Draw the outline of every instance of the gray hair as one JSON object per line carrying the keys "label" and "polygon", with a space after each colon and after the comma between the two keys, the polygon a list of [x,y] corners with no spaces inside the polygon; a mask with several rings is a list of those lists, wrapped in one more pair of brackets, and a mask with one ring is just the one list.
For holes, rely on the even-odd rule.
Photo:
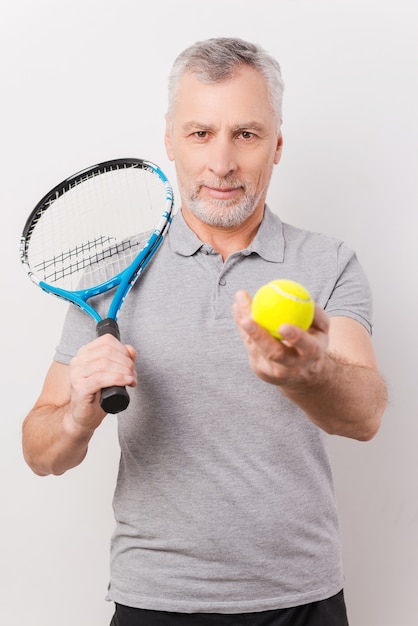
{"label": "gray hair", "polygon": [[269,89],[271,105],[279,127],[282,121],[282,101],[284,86],[279,63],[259,45],[248,42],[238,38],[212,38],[207,40],[197,42],[186,49],[177,57],[173,65],[169,76],[168,97],[168,118],[172,118],[178,84],[183,75],[188,71],[192,72],[200,81],[207,83],[216,83],[231,79],[243,65],[249,66],[259,72],[265,79]]}

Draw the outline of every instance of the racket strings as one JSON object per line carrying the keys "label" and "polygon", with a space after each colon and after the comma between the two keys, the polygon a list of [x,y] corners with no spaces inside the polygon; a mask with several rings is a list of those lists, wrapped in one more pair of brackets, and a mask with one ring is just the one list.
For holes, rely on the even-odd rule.
{"label": "racket strings", "polygon": [[101,236],[95,240],[87,242],[50,259],[44,260],[34,266],[35,272],[43,276],[43,280],[47,282],[57,283],[71,274],[76,274],[84,270],[97,264],[102,267],[103,262],[128,251],[132,251],[130,255],[123,258],[133,260],[144,241],[146,236],[142,237],[140,241],[136,241],[132,239],[113,245],[110,237],[105,237]]}
{"label": "racket strings", "polygon": [[53,197],[46,200],[34,217],[28,231],[26,245],[26,257],[30,272],[36,279],[66,290],[86,289],[109,280],[124,270],[133,260],[147,243],[149,237],[161,219],[166,203],[165,183],[152,171],[141,167],[125,166],[99,172],[92,176],[83,176],[72,185],[55,193]]}

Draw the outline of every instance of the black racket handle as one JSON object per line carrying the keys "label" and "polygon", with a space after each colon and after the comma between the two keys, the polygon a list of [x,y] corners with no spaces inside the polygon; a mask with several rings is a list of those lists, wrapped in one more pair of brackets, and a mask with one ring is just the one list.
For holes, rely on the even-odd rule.
{"label": "black racket handle", "polygon": [[[102,408],[106,413],[115,414],[125,410],[129,404],[130,398],[125,386],[112,386],[102,389],[101,394],[100,404]],[[115,319],[107,318],[97,323],[96,330],[97,338],[105,334],[110,334],[120,340],[119,328]]]}

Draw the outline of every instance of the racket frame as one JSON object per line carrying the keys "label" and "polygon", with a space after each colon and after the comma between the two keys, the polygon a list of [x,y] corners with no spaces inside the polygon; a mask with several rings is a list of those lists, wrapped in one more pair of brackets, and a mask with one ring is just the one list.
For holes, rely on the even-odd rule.
{"label": "racket frame", "polygon": [[[171,222],[174,202],[173,191],[167,178],[158,166],[151,162],[143,159],[127,158],[106,161],[84,169],[64,180],[48,192],[37,204],[27,219],[21,238],[20,247],[20,259],[30,279],[45,291],[79,307],[87,313],[98,323],[103,319],[99,314],[88,302],[90,298],[103,294],[117,287],[116,291],[112,298],[107,317],[115,320],[126,296],[163,241]],[[165,208],[157,225],[142,249],[129,265],[115,276],[90,288],[72,291],[57,287],[38,278],[29,265],[27,252],[31,233],[34,229],[37,221],[52,203],[69,190],[95,176],[120,169],[122,166],[135,167],[148,170],[159,177],[165,185],[166,199]]]}
{"label": "racket frame", "polygon": [[[76,306],[91,316],[96,322],[96,336],[109,333],[120,339],[117,318],[120,309],[128,293],[142,272],[156,253],[169,229],[171,223],[174,204],[173,190],[167,178],[160,168],[149,160],[129,158],[106,161],[80,171],[61,182],[48,192],[37,204],[27,219],[20,241],[20,260],[30,279],[44,291]],[[108,280],[88,288],[72,291],[57,287],[39,278],[31,268],[28,259],[28,252],[30,237],[39,219],[58,198],[78,185],[94,177],[124,168],[136,167],[150,171],[164,183],[165,191],[165,206],[157,225],[137,255],[126,268]],[[101,399],[101,406],[107,413],[117,413],[125,409],[129,403],[129,395],[124,387],[114,386],[102,390]],[[91,298],[115,289],[106,318],[102,317],[87,301]]]}

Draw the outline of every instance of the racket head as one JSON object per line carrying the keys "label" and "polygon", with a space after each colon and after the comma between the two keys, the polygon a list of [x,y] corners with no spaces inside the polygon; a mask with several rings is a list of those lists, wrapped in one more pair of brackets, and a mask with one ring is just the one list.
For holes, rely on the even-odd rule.
{"label": "racket head", "polygon": [[108,316],[115,319],[123,300],[140,273],[159,247],[171,221],[174,201],[172,188],[166,176],[156,164],[144,159],[129,158],[106,161],[85,169],[64,180],[48,192],[35,207],[28,218],[22,233],[20,245],[20,257],[24,268],[32,281],[46,291],[69,301],[86,311],[98,322],[102,319],[88,301],[92,297],[116,288]]}

